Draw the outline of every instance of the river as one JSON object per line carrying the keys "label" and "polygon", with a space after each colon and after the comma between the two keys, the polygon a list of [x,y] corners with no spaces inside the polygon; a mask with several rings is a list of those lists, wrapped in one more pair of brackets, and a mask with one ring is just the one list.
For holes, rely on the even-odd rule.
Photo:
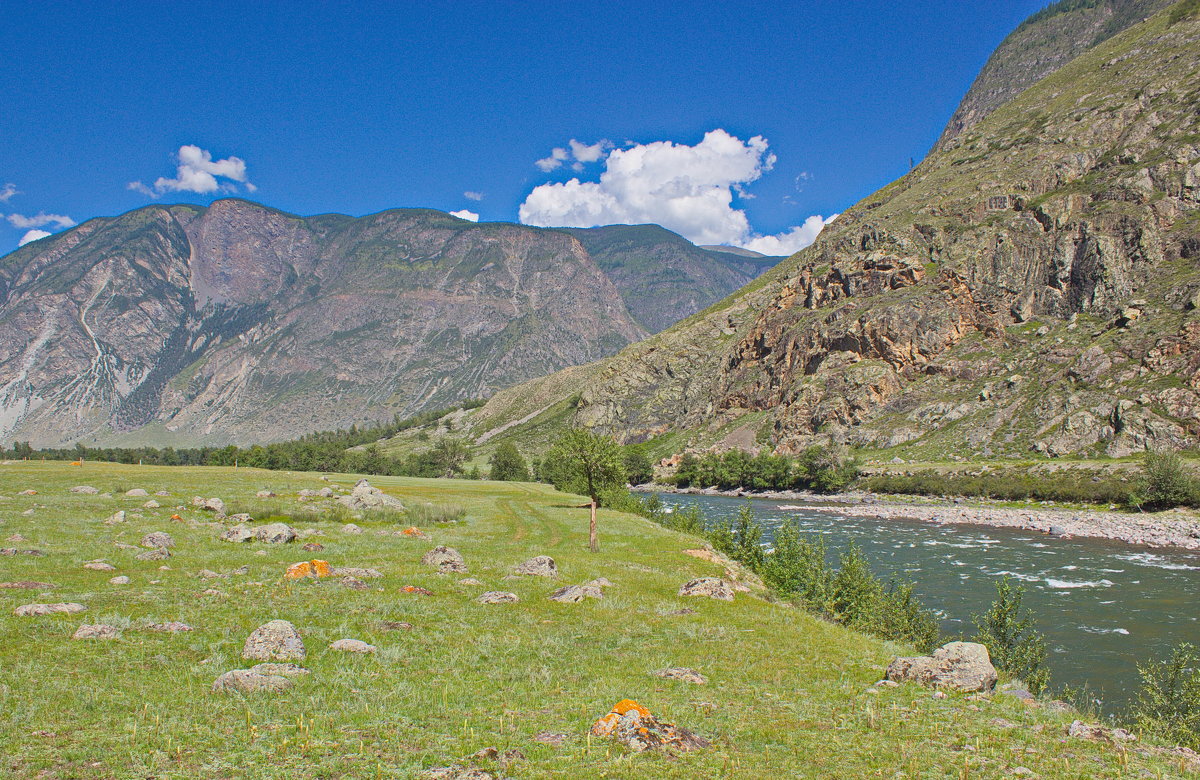
{"label": "river", "polygon": [[1051,688],[1084,688],[1100,699],[1106,712],[1120,711],[1135,693],[1139,680],[1137,664],[1166,657],[1173,645],[1186,640],[1200,645],[1200,555],[1188,552],[1141,548],[1097,539],[1056,539],[1016,529],[856,517],[849,506],[844,514],[810,511],[794,502],[693,495],[660,494],[667,507],[698,505],[709,522],[735,515],[747,502],[764,528],[764,541],[768,546],[781,522],[795,521],[803,533],[824,535],[832,557],[852,540],[862,548],[878,577],[913,582],[921,601],[940,615],[943,632],[949,636],[973,634],[972,615],[984,612],[994,599],[996,581],[1006,574],[1026,587],[1024,605],[1032,610],[1050,648]]}

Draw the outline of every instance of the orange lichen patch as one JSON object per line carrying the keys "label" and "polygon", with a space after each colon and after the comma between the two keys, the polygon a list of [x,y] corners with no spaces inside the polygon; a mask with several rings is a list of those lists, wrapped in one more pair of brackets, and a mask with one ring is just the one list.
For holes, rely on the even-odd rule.
{"label": "orange lichen patch", "polygon": [[634,701],[627,698],[617,703],[608,714],[597,720],[592,727],[592,734],[599,736],[607,736],[613,732],[621,718],[631,712],[636,713],[639,718],[652,718],[651,711]]}
{"label": "orange lichen patch", "polygon": [[82,467],[82,465],[83,465],[81,461],[74,461],[69,465],[74,466]]}
{"label": "orange lichen patch", "polygon": [[284,575],[286,579],[298,579],[310,577],[319,578],[332,576],[333,570],[331,566],[327,561],[319,560],[314,560],[292,564],[286,571]]}
{"label": "orange lichen patch", "polygon": [[414,527],[409,527],[403,531],[403,535],[416,536],[420,536],[424,535],[422,531],[418,528]]}
{"label": "orange lichen patch", "polygon": [[405,585],[400,589],[402,593],[415,594],[429,596],[433,595],[431,591],[422,587],[411,585]]}
{"label": "orange lichen patch", "polygon": [[174,514],[169,518],[172,520],[178,521],[182,521],[183,519],[180,515],[176,514]]}

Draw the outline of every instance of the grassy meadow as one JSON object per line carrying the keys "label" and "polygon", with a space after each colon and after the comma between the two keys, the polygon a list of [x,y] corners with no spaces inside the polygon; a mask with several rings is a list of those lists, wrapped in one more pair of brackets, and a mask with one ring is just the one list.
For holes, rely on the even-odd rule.
{"label": "grassy meadow", "polygon": [[[52,590],[0,590],[0,775],[23,778],[405,778],[460,761],[483,748],[518,749],[525,757],[504,767],[483,759],[478,768],[511,778],[1009,777],[1178,777],[1180,760],[1158,751],[1066,738],[1065,726],[1078,715],[1004,698],[936,697],[915,685],[870,690],[890,659],[907,649],[864,637],[757,594],[739,593],[732,603],[675,594],[690,577],[723,575],[722,566],[682,553],[700,543],[637,517],[601,511],[601,553],[586,552],[587,512],[579,500],[544,485],[377,477],[370,481],[408,503],[455,504],[467,510],[463,523],[424,527],[428,540],[394,534],[404,523],[357,520],[364,533],[347,534],[333,511],[293,519],[294,529],[320,533],[285,545],[219,542],[212,515],[189,505],[196,494],[279,514],[333,504],[326,499],[297,504],[298,490],[353,484],[357,477],[232,469],[17,462],[0,468],[0,547],[41,549],[45,556],[0,556],[0,580],[50,582]],[[240,657],[245,637],[258,626],[277,617],[296,624],[307,647],[307,674],[285,693],[234,694],[209,691],[218,674],[255,664]],[[625,697],[714,741],[712,748],[674,756],[628,753],[613,741],[588,736],[589,725]],[[364,591],[333,581],[286,581],[282,576],[288,564],[311,558],[383,572]],[[603,599],[565,605],[546,600],[553,588],[599,577],[613,581]],[[120,549],[152,531],[170,532],[177,544],[166,562],[134,560],[139,550]],[[459,549],[470,574],[441,575],[418,560],[438,543]],[[557,560],[560,577],[504,579],[517,563],[542,553]],[[87,605],[82,614],[18,618],[12,610],[23,603],[66,601]],[[116,640],[71,640],[82,623],[107,623],[123,629]],[[667,666],[694,667],[709,678],[705,686],[650,675]],[[339,654],[327,645],[347,636],[378,646],[375,655]],[[481,606],[474,599],[486,590],[513,591],[521,602]],[[179,620],[195,628],[189,633],[154,633],[145,625]],[[145,488],[163,507],[143,510],[147,498],[124,498],[130,488]],[[532,739],[544,730],[567,735],[558,748]],[[224,575],[244,565],[249,573],[212,580],[196,576],[204,568]],[[91,485],[112,496],[69,494],[73,485]],[[118,508],[130,513],[124,524],[102,524]],[[115,572],[84,569],[94,558],[110,562]],[[412,630],[385,630],[380,621],[411,622]],[[410,584],[433,591],[430,597],[400,592]],[[321,553],[300,550],[310,540],[326,545]],[[280,494],[277,500],[254,499],[263,488]],[[108,584],[113,575],[130,576],[129,585]]]}

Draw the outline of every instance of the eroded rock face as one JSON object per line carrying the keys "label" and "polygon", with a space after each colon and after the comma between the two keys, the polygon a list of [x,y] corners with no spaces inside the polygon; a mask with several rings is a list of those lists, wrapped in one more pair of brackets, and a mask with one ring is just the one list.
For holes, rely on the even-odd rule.
{"label": "eroded rock face", "polygon": [[293,681],[287,677],[273,674],[264,674],[244,669],[227,671],[214,681],[212,688],[213,692],[237,692],[246,693],[269,692],[281,692],[294,686]]}
{"label": "eroded rock face", "polygon": [[531,576],[554,577],[558,577],[558,570],[555,562],[552,557],[544,555],[538,555],[520,564],[514,569],[514,573],[518,575]]}
{"label": "eroded rock face", "polygon": [[244,645],[242,656],[246,659],[264,661],[284,661],[303,660],[307,652],[302,639],[293,624],[284,620],[273,620],[256,629],[249,635]]}
{"label": "eroded rock face", "polygon": [[711,744],[708,740],[673,724],[661,722],[646,708],[631,700],[623,700],[615,705],[610,713],[595,722],[591,730],[594,736],[612,736],[632,751],[639,752],[654,749],[666,749],[684,751],[706,748]]}
{"label": "eroded rock face", "polygon": [[913,681],[929,687],[944,688],[962,691],[989,691],[994,688],[998,677],[985,645],[969,642],[951,642],[934,651],[931,656],[901,657],[894,660],[887,669],[886,679],[897,682]]}
{"label": "eroded rock face", "polygon": [[698,578],[685,583],[679,590],[679,596],[698,596],[727,601],[734,601],[734,591],[730,584],[720,578]]}

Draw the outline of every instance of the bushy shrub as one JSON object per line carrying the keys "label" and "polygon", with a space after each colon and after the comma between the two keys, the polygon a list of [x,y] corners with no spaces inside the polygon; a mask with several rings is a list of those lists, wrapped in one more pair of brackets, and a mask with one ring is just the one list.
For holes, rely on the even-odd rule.
{"label": "bushy shrub", "polygon": [[1200,482],[1188,469],[1179,454],[1173,451],[1146,452],[1142,465],[1142,473],[1135,491],[1129,498],[1129,502],[1136,507],[1153,511],[1160,511],[1181,506],[1196,505],[1200,487]]}
{"label": "bushy shrub", "polygon": [[1139,728],[1166,741],[1194,749],[1200,749],[1200,654],[1195,646],[1184,642],[1175,648],[1168,659],[1138,667],[1142,681],[1131,712]]}
{"label": "bushy shrub", "polygon": [[997,597],[986,614],[971,616],[978,632],[971,640],[986,646],[996,668],[1022,680],[1035,695],[1044,690],[1049,683],[1049,671],[1046,666],[1047,650],[1044,636],[1035,629],[1033,617],[1028,611],[1022,612],[1021,605],[1024,589],[1019,585],[1014,585],[1006,575],[997,584]]}
{"label": "bushy shrub", "polygon": [[875,474],[863,478],[860,484],[863,489],[874,492],[910,495],[975,497],[1006,501],[1051,501],[1096,504],[1124,504],[1129,500],[1131,485],[1122,474],[1090,469],[1074,469],[1053,474],[1041,474],[1018,468],[1005,468],[970,474],[941,472],[928,468],[909,474]]}
{"label": "bushy shrub", "polygon": [[504,442],[499,445],[490,458],[490,479],[500,481],[529,481],[530,477],[529,469],[525,459],[515,445],[510,442]]}
{"label": "bushy shrub", "polygon": [[675,484],[681,487],[716,487],[722,489],[785,490],[811,490],[824,493],[837,492],[847,488],[859,477],[858,461],[839,448],[815,445],[808,449],[797,459],[763,452],[752,457],[743,451],[733,450],[721,454],[709,453],[699,457],[689,452],[682,457],[674,478]]}
{"label": "bushy shrub", "polygon": [[831,592],[834,574],[827,560],[827,548],[824,538],[819,536],[813,541],[804,539],[794,521],[784,523],[776,532],[773,551],[767,555],[762,567],[761,575],[765,583],[783,593],[795,594],[813,611],[823,611]]}

